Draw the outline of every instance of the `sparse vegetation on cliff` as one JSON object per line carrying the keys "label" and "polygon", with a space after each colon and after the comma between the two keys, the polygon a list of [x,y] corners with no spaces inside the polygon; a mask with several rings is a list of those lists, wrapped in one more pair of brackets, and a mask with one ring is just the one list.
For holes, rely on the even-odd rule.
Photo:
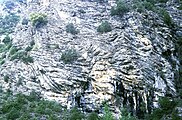
{"label": "sparse vegetation on cliff", "polygon": [[111,15],[114,16],[115,15],[122,16],[127,12],[129,11],[129,6],[125,3],[126,2],[122,0],[118,0],[117,3],[118,4],[114,7],[112,7],[111,11]]}
{"label": "sparse vegetation on cliff", "polygon": [[112,31],[112,29],[110,23],[106,21],[102,22],[99,26],[98,25],[97,32],[104,33]]}
{"label": "sparse vegetation on cliff", "polygon": [[[182,51],[181,8],[181,0],[90,0],[70,1],[45,1],[37,0],[27,2],[23,0],[13,0],[14,4],[9,3],[1,7],[2,13],[0,19],[0,69],[1,73],[0,78],[0,85],[9,92],[3,93],[0,88],[0,120],[40,120],[105,120],[118,120],[169,120],[180,120],[178,113],[178,108],[182,109],[178,102],[182,100]],[[37,91],[41,91],[45,98],[58,101],[66,106],[63,107],[58,103],[46,100],[33,92],[29,95],[22,95],[29,94],[31,89]],[[165,97],[158,100],[160,95]],[[24,94],[17,94],[20,90]],[[102,104],[103,100],[108,106]],[[13,89],[13,94],[9,91]]]}
{"label": "sparse vegetation on cliff", "polygon": [[71,63],[77,60],[79,55],[78,54],[75,49],[69,49],[65,51],[64,51],[61,56],[61,60],[66,64]]}
{"label": "sparse vegetation on cliff", "polygon": [[8,34],[13,32],[15,27],[16,27],[16,26],[20,19],[20,17],[15,14],[11,13],[12,14],[9,14],[5,16],[0,16],[0,35],[7,33],[8,33]]}
{"label": "sparse vegetation on cliff", "polygon": [[47,24],[48,20],[47,19],[47,15],[42,13],[33,13],[30,15],[30,19],[31,21],[33,26],[38,27],[40,27]]}
{"label": "sparse vegetation on cliff", "polygon": [[68,23],[70,24],[66,25],[66,32],[69,33],[73,34],[74,35],[79,33],[79,30],[77,30],[73,23]]}

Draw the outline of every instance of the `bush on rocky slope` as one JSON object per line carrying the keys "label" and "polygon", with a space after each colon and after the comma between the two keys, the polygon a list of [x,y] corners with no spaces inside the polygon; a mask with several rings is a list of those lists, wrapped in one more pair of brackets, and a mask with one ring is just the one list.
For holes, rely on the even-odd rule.
{"label": "bush on rocky slope", "polygon": [[[39,94],[33,91],[28,95],[19,94],[13,95],[11,91],[7,92],[3,92],[0,88],[0,119],[5,120],[5,119],[12,120],[16,120],[14,119],[21,120],[36,120],[40,119],[49,120],[94,120],[115,120],[112,114],[107,105],[105,105],[104,109],[104,113],[102,117],[99,117],[97,113],[93,112],[87,115],[88,114],[83,114],[81,111],[76,108],[72,108],[71,110],[67,110],[65,109],[58,103],[57,102],[44,100],[39,97]],[[129,119],[132,117],[129,117],[125,116],[123,120],[136,120],[134,119]]]}
{"label": "bush on rocky slope", "polygon": [[34,44],[32,43],[31,42],[29,46],[28,47],[28,48],[23,49],[12,44],[12,40],[7,34],[2,41],[3,43],[0,44],[0,54],[1,52],[0,59],[0,63],[1,65],[5,63],[6,62],[5,60],[9,59],[11,61],[16,60],[14,59],[20,60],[26,64],[31,63],[33,62],[33,58],[27,53],[30,52],[32,49]]}
{"label": "bush on rocky slope", "polygon": [[110,23],[106,21],[102,22],[99,26],[98,25],[97,32],[103,33],[106,32],[104,33],[112,31],[112,29]]}
{"label": "bush on rocky slope", "polygon": [[61,56],[61,60],[66,64],[71,63],[77,60],[79,55],[78,54],[75,49],[69,49],[65,51],[64,51]]}
{"label": "bush on rocky slope", "polygon": [[146,119],[151,120],[159,120],[163,119],[167,120],[168,119],[176,120],[180,120],[180,117],[178,115],[178,111],[176,110],[176,106],[177,106],[179,101],[171,100],[169,98],[165,97],[161,98],[159,100],[159,108],[156,108],[151,115],[148,115],[150,116]]}
{"label": "bush on rocky slope", "polygon": [[38,27],[40,27],[47,24],[48,20],[47,22],[47,15],[42,13],[33,13],[30,15],[30,19],[31,21],[33,26]]}
{"label": "bush on rocky slope", "polygon": [[4,44],[7,44],[11,42],[12,41],[10,37],[8,36],[10,35],[6,35],[2,41]]}
{"label": "bush on rocky slope", "polygon": [[117,3],[118,4],[114,7],[112,7],[111,12],[111,14],[112,16],[117,15],[122,16],[127,12],[129,11],[129,7],[128,6],[125,2],[126,1],[120,0],[118,0]]}
{"label": "bush on rocky slope", "polygon": [[11,13],[12,14],[7,15],[3,17],[4,16],[0,16],[0,34],[8,33],[12,33],[14,31],[14,27],[16,26],[20,19],[20,17],[15,14]]}
{"label": "bush on rocky slope", "polygon": [[121,113],[120,120],[137,120],[137,118],[131,115],[126,108],[123,108],[121,111]]}
{"label": "bush on rocky slope", "polygon": [[172,24],[172,20],[169,14],[166,10],[165,10],[162,11],[163,16],[163,20],[166,25],[171,26],[172,26],[173,22]]}
{"label": "bush on rocky slope", "polygon": [[33,93],[28,96],[21,94],[13,95],[10,93],[0,93],[1,94],[0,101],[0,119],[4,119],[13,120],[17,119],[21,120],[25,120],[29,119],[29,120],[45,118],[45,119],[58,120],[58,116],[61,111],[61,105],[55,102],[48,101],[44,100],[40,100],[37,95],[38,94],[33,94]]}
{"label": "bush on rocky slope", "polygon": [[114,118],[111,111],[110,111],[108,106],[106,104],[104,107],[104,114],[102,118],[102,120],[114,120]]}
{"label": "bush on rocky slope", "polygon": [[93,112],[89,114],[87,118],[87,120],[99,120],[99,117],[97,113],[95,112]]}
{"label": "bush on rocky slope", "polygon": [[66,25],[66,32],[69,33],[73,34],[74,35],[79,33],[79,30],[76,29],[73,23],[68,23],[70,24]]}
{"label": "bush on rocky slope", "polygon": [[137,10],[137,11],[141,13],[145,11],[146,10],[155,11],[156,8],[155,7],[153,3],[154,2],[142,1],[144,2],[139,1],[135,1],[134,6],[133,4],[133,8]]}
{"label": "bush on rocky slope", "polygon": [[[0,88],[0,119],[5,120],[3,119],[14,120],[16,119],[21,120],[25,120],[27,119],[32,120],[36,119],[55,120],[106,120],[115,120],[115,119],[111,112],[109,107],[106,104],[104,107],[103,116],[99,117],[97,113],[93,112],[89,114],[84,114],[79,110],[76,108],[72,108],[71,110],[67,110],[65,109],[58,103],[57,102],[44,100],[40,98],[39,94],[33,91],[28,95],[19,94],[13,95],[11,91],[7,92],[3,92]],[[176,101],[172,101],[169,99],[165,97],[166,98],[161,98],[159,101],[159,108],[156,108],[153,113],[145,118],[144,120],[156,120],[172,118],[172,120],[180,120],[180,117],[176,114],[178,113],[175,108],[177,106],[177,102]],[[127,109],[122,109],[121,111],[120,120],[137,120],[137,118],[133,117],[128,111]]]}

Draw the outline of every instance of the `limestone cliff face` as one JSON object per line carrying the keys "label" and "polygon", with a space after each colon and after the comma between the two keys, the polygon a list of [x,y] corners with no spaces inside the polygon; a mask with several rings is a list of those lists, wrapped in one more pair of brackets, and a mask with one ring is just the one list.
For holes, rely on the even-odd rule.
{"label": "limestone cliff face", "polygon": [[[19,60],[7,61],[0,67],[1,79],[1,84],[4,89],[9,89],[15,92],[21,92],[27,94],[33,90],[40,93],[41,96],[47,99],[54,100],[69,108],[77,105],[85,111],[100,110],[102,103],[107,102],[111,105],[116,112],[123,106],[127,106],[133,113],[137,114],[143,112],[150,112],[153,107],[157,106],[158,97],[167,95],[172,96],[176,95],[175,83],[176,71],[178,71],[180,65],[175,52],[174,36],[171,29],[162,21],[158,15],[150,11],[143,14],[136,11],[132,11],[125,14],[122,18],[118,17],[114,17],[110,15],[110,8],[115,5],[115,0],[109,0],[103,3],[93,2],[86,0],[30,0],[25,3],[21,2],[16,2],[16,8],[13,9],[14,11],[19,10],[20,20],[11,36],[14,45],[25,49],[33,40],[35,43],[34,48],[28,54],[33,57],[34,63],[25,64]],[[20,22],[24,19],[29,19],[30,14],[35,12],[44,13],[48,15],[48,24],[40,28],[33,27],[30,21],[24,25]],[[74,48],[79,54],[79,58],[71,64],[66,64],[60,60],[62,53],[69,48]],[[168,2],[168,8],[171,16],[175,18],[174,22],[181,27],[182,20],[181,11],[176,9],[173,2]],[[112,26],[113,31],[101,34],[97,32],[98,25],[106,19]],[[73,23],[80,32],[75,35],[66,32],[65,27],[69,23]],[[2,80],[6,74],[12,81],[7,83]],[[178,33],[182,32],[179,28]],[[21,81],[20,85],[16,84]]]}

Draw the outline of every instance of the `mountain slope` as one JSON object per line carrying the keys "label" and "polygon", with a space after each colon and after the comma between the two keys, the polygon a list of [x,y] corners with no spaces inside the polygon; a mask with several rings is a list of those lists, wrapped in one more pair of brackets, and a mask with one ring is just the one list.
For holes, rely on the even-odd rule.
{"label": "mountain slope", "polygon": [[[155,3],[149,2],[126,0],[120,3],[114,0],[102,1],[94,1],[80,0],[76,1],[68,0],[29,0],[31,1],[16,0],[5,4],[1,8],[3,17],[11,12],[20,17],[17,22],[11,21],[13,30],[6,29],[8,32],[1,32],[2,40],[1,45],[3,49],[1,53],[1,60],[4,61],[0,68],[1,70],[1,85],[4,90],[8,89],[16,93],[20,92],[25,94],[29,94],[33,90],[40,93],[43,98],[57,101],[68,108],[71,108],[76,105],[84,111],[89,112],[97,110],[101,112],[101,108],[106,101],[117,115],[121,107],[125,106],[134,114],[136,114],[139,118],[143,118],[145,113],[151,113],[154,107],[156,107],[160,96],[166,96],[172,98],[180,98],[179,93],[181,83],[180,79],[181,75],[180,71],[181,67],[181,62],[180,58],[181,53],[178,40],[182,35],[182,21],[181,10],[177,9],[181,1],[169,1],[165,3],[157,2]],[[112,31],[100,33],[97,28],[103,21],[107,21],[111,25]],[[30,16],[34,14],[38,16],[41,21],[37,20],[34,25],[32,21],[38,19]],[[9,31],[10,40],[5,36]],[[120,10],[120,4],[122,9],[125,4],[125,11]],[[111,15],[112,9],[118,12]],[[45,17],[40,17],[40,13]]]}

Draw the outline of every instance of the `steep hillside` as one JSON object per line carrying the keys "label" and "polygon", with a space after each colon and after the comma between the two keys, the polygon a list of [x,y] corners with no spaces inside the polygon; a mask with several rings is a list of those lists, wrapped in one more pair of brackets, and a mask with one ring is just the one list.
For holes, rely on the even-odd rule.
{"label": "steep hillside", "polygon": [[[76,106],[82,111],[89,113],[93,111],[99,113],[103,113],[104,103],[108,104],[110,109],[118,119],[121,108],[127,108],[130,113],[140,119],[144,119],[146,114],[151,114],[155,109],[162,106],[158,104],[161,97],[170,101],[180,101],[182,97],[182,51],[181,47],[182,43],[182,0],[74,0],[13,0],[3,2],[0,8],[0,33],[1,37],[0,52],[0,82],[3,91],[11,91],[15,94],[20,92],[28,96],[33,90],[41,97],[47,100],[55,100],[67,109],[70,109]],[[171,117],[172,111],[164,113],[157,119],[176,119]],[[169,109],[179,110],[177,114],[182,116],[182,109],[181,105],[176,103],[175,107]]]}

